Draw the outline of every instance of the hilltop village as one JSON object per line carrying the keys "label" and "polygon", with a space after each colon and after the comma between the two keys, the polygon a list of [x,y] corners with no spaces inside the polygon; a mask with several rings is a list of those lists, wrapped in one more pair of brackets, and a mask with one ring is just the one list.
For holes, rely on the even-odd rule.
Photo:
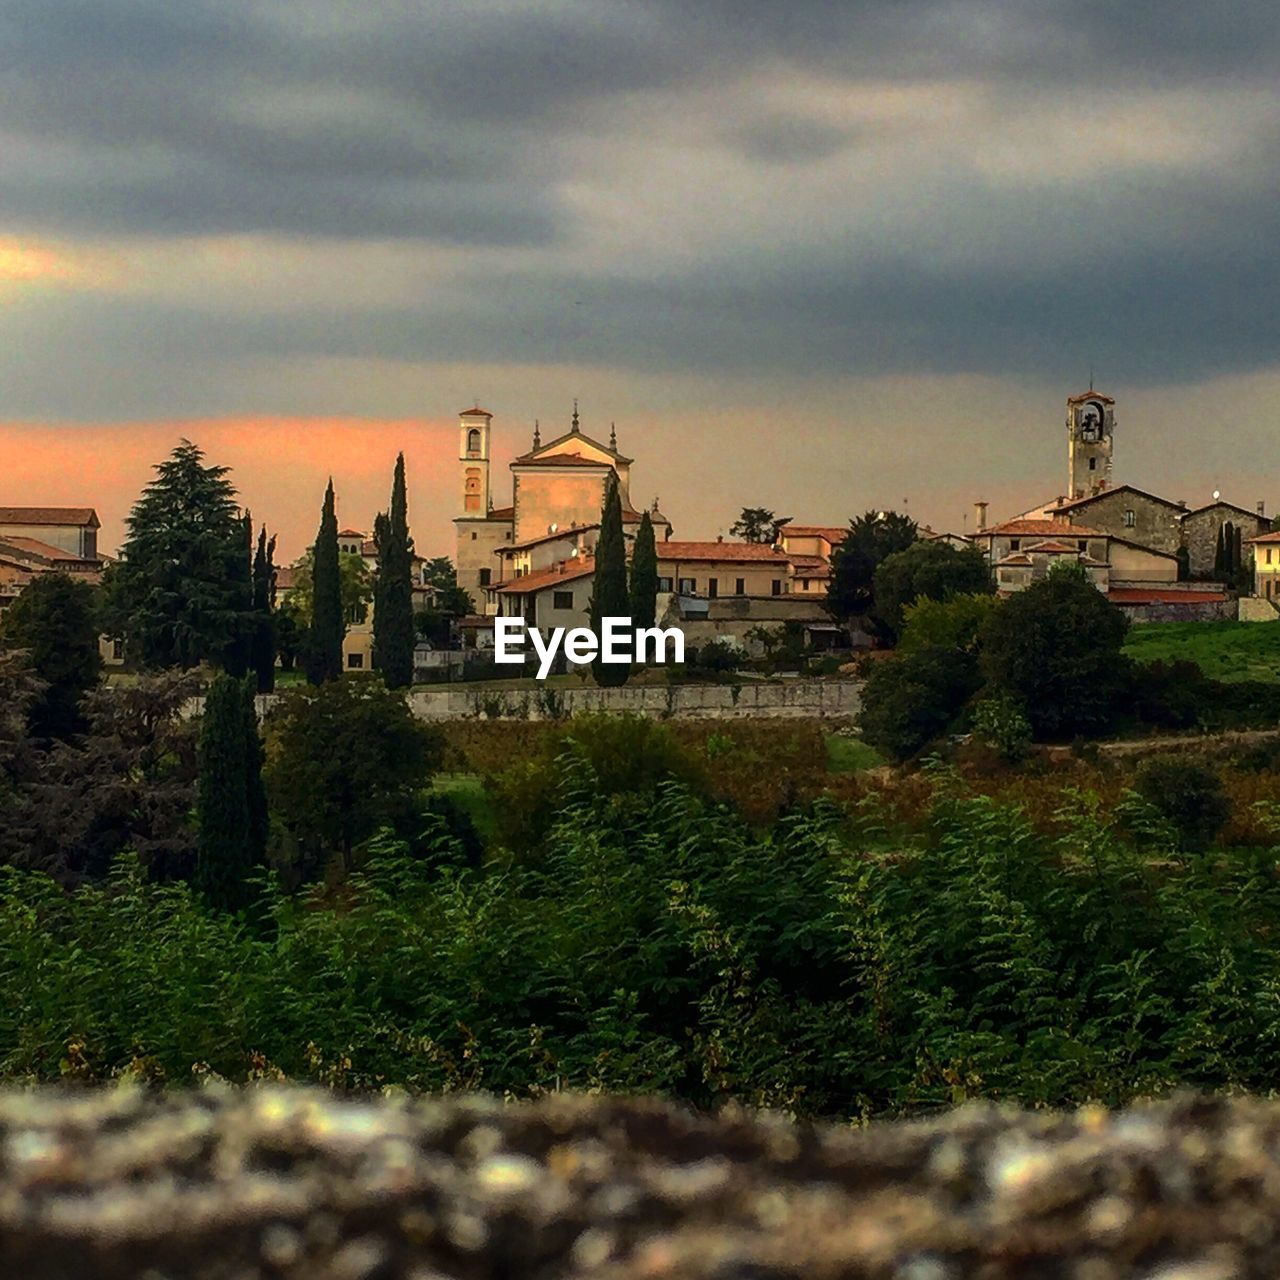
{"label": "hilltop village", "polygon": [[[447,641],[434,647],[466,652],[491,650],[495,617],[520,616],[531,626],[587,626],[603,497],[610,476],[618,480],[627,553],[645,512],[654,528],[658,555],[658,620],[683,629],[690,644],[718,637],[749,650],[763,629],[797,627],[816,650],[841,643],[842,631],[825,607],[833,556],[848,530],[789,519],[749,540],[682,538],[655,498],[641,497],[632,471],[636,460],[623,451],[612,423],[606,441],[584,429],[576,401],[566,430],[545,439],[535,424],[529,448],[509,463],[510,485],[498,488],[491,460],[496,417],[477,404],[460,412],[458,423],[458,509],[453,564],[468,609],[454,617]],[[1064,562],[1076,562],[1094,585],[1134,621],[1269,620],[1280,617],[1280,539],[1261,501],[1243,505],[1217,493],[1199,506],[1117,479],[1116,400],[1093,387],[1066,399],[1066,464],[1063,491],[1027,509],[989,519],[988,502],[976,500],[973,531],[964,534],[921,528],[921,538],[982,549],[999,595],[1018,593]],[[39,574],[57,570],[95,582],[110,559],[96,546],[100,521],[94,508],[0,506],[0,612]],[[349,616],[343,662],[352,671],[371,667],[372,607],[361,607]],[[347,528],[339,532],[340,551],[374,570],[377,549],[369,531]],[[429,610],[440,588],[424,556],[413,558],[414,609]],[[281,602],[297,587],[300,563],[276,571]],[[106,662],[124,660],[119,641],[103,641]]]}

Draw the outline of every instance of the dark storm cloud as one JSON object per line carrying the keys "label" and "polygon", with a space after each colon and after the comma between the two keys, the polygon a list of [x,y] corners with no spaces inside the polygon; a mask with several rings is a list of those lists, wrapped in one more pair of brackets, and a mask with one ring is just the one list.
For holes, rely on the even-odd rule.
{"label": "dark storm cloud", "polygon": [[[74,350],[90,349],[151,372],[157,396],[172,362],[327,356],[439,361],[596,363],[626,368],[880,372],[1054,370],[1095,357],[1151,379],[1184,378],[1272,362],[1276,348],[1277,139],[1263,131],[1228,164],[1208,153],[1147,173],[1139,137],[1131,172],[1113,160],[1105,173],[1029,191],[1063,161],[1048,142],[1010,178],[958,167],[954,153],[904,174],[880,158],[865,184],[884,199],[879,223],[839,225],[838,206],[797,202],[787,236],[752,235],[730,216],[740,191],[725,189],[723,242],[689,260],[616,263],[597,250],[585,269],[583,210],[563,194],[593,162],[574,150],[584,137],[626,171],[639,127],[678,142],[695,131],[756,177],[755,196],[788,200],[787,172],[918,136],[931,122],[929,102],[904,124],[827,115],[725,89],[753,74],[791,88],[881,85],[977,85],[996,115],[987,127],[994,142],[1052,96],[1119,105],[1139,91],[1269,92],[1280,60],[1280,15],[1272,0],[1240,0],[1226,9],[1178,0],[851,0],[590,0],[545,4],[239,0],[9,0],[0,7],[0,232],[133,237],[249,233],[554,250],[534,266],[517,256],[464,263],[446,280],[424,277],[421,305],[372,308],[335,296],[327,306],[128,299],[106,294],[31,306],[0,370],[12,394],[35,406]],[[657,224],[641,228],[649,245],[680,232]]]}

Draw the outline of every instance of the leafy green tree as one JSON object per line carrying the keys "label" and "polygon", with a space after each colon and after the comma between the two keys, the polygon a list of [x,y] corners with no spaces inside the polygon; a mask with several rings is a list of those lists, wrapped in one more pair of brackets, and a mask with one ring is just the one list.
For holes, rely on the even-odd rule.
{"label": "leafy green tree", "polygon": [[[374,594],[374,580],[362,556],[341,550],[338,557],[341,607],[344,629],[349,625],[365,622]],[[309,631],[314,615],[314,553],[310,549],[293,565],[293,585],[281,606],[281,612],[289,612],[301,629]]]}
{"label": "leafy green tree", "polygon": [[895,636],[902,631],[904,608],[922,599],[947,601],[958,595],[994,594],[992,575],[985,556],[977,547],[960,550],[941,540],[917,540],[905,549],[887,556],[876,568],[873,578],[873,592],[877,616]]}
{"label": "leafy green tree", "polygon": [[282,671],[292,671],[299,659],[304,656],[307,633],[307,627],[300,617],[300,612],[290,593],[273,615],[273,636]]}
{"label": "leafy green tree", "polygon": [[207,902],[221,911],[236,911],[248,904],[250,894],[249,877],[261,861],[265,844],[265,812],[261,802],[261,750],[253,708],[253,682],[221,674],[213,680],[206,695],[200,738],[200,774],[197,809],[198,842],[195,885]]}
{"label": "leafy green tree", "polygon": [[274,615],[276,579],[274,559],[276,539],[273,535],[269,540],[265,526],[260,531],[253,566],[253,628],[251,650],[252,665],[258,693],[271,693],[274,689],[277,640]]}
{"label": "leafy green tree", "polygon": [[982,668],[994,687],[1012,694],[1026,709],[1036,736],[1040,740],[1104,731],[1111,725],[1129,685],[1129,665],[1121,650],[1129,624],[1123,613],[1092,585],[1079,564],[1062,567],[1006,600],[988,619],[981,636]]}
{"label": "leafy green tree", "polygon": [[961,709],[982,684],[975,655],[955,649],[923,649],[909,653],[901,653],[871,665],[863,691],[859,723],[862,739],[891,759],[901,762],[914,757],[951,727]]}
{"label": "leafy green tree", "polygon": [[1215,840],[1231,814],[1231,805],[1219,774],[1205,765],[1179,759],[1154,759],[1143,763],[1136,776],[1134,788],[1160,815],[1170,826],[1181,849],[1188,852],[1204,851]]}
{"label": "leafy green tree", "polygon": [[335,853],[349,869],[355,849],[382,826],[396,824],[412,803],[414,791],[426,787],[443,749],[438,734],[414,718],[402,692],[389,690],[377,679],[334,682],[284,693],[268,719],[267,787],[274,811],[279,815],[299,851],[305,868],[313,872]]}
{"label": "leafy green tree", "polygon": [[634,628],[652,628],[656,623],[656,609],[658,589],[658,565],[655,535],[649,511],[642,513],[633,548],[630,575],[630,613]]}
{"label": "leafy green tree", "polygon": [[1002,603],[995,594],[961,594],[944,601],[923,597],[903,609],[903,626],[898,647],[902,652],[912,652],[927,648],[955,648],[970,652],[977,652],[981,633],[987,619]]}
{"label": "leafy green tree", "polygon": [[[595,550],[595,566],[590,611],[591,628],[599,638],[602,631],[602,620],[607,617],[627,617],[629,606],[627,576],[620,496],[616,473],[611,472],[607,484],[600,530]],[[625,683],[630,673],[629,665],[621,663],[605,663],[598,656],[591,666],[596,684],[606,687],[616,687]]]}
{"label": "leafy green tree", "polygon": [[414,647],[416,639],[412,603],[412,566],[413,546],[408,527],[404,457],[402,452],[396,461],[389,513],[378,517],[375,527],[375,541],[377,549],[377,570],[373,624],[373,663],[389,688],[403,688],[412,684]]}
{"label": "leafy green tree", "polygon": [[156,478],[146,487],[127,520],[128,537],[109,575],[108,624],[110,633],[125,639],[127,652],[146,667],[190,668],[205,660],[221,660],[245,626],[246,602],[243,571],[247,554],[243,527],[226,467],[205,465],[202,450],[186,439],[156,469]]}
{"label": "leafy green tree", "polygon": [[333,484],[331,478],[326,489],[320,524],[312,554],[312,615],[307,647],[307,680],[314,685],[340,679],[342,672],[342,655],[345,626],[342,604],[337,522]]}
{"label": "leafy green tree", "polygon": [[771,544],[776,542],[781,528],[790,521],[791,517],[777,518],[773,511],[763,508],[743,508],[739,517],[730,528],[730,534],[750,543]]}
{"label": "leafy green tree", "polygon": [[29,729],[36,738],[67,738],[83,731],[86,726],[82,710],[83,696],[98,683],[101,667],[94,588],[63,573],[51,572],[37,576],[0,618],[0,646],[27,651],[31,669],[45,687],[29,708]]}
{"label": "leafy green tree", "polygon": [[449,558],[443,556],[429,559],[422,564],[423,583],[434,588],[434,597],[426,608],[418,612],[415,621],[418,633],[437,647],[446,647],[452,639],[454,624],[460,619],[475,612],[475,605],[470,595],[458,586],[455,567]]}
{"label": "leafy green tree", "polygon": [[1015,698],[1007,693],[998,693],[979,701],[972,707],[972,725],[974,736],[994,748],[1003,760],[1012,764],[1022,760],[1028,755],[1032,739],[1031,725],[1022,707]]}
{"label": "leafy green tree", "polygon": [[832,617],[853,629],[857,624],[871,622],[875,604],[874,585],[875,572],[881,563],[894,553],[904,550],[917,540],[917,525],[905,515],[894,512],[869,511],[852,520],[845,540],[831,555],[831,579],[825,604]]}

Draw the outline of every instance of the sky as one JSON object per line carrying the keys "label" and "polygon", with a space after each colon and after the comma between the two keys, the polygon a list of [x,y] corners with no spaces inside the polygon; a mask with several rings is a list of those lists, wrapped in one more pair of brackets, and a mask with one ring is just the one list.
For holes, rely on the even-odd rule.
{"label": "sky", "polygon": [[1280,15],[1272,0],[1201,6],[1181,0],[541,0],[181,0],[4,0],[0,19],[0,505],[95,505],[111,548],[152,465],[185,436],[228,466],[247,506],[279,532],[288,559],[313,537],[325,480],[333,473],[342,524],[366,529],[386,503],[395,453],[405,451],[415,540],[426,554],[450,553],[458,505],[457,412],[477,401],[494,413],[495,501],[510,497],[504,462],[527,447],[537,418],[545,439],[565,428],[577,396],[585,429],[633,455],[633,500],[660,499],[680,538],[714,537],[748,504],[808,523],[840,523],[866,508],[901,507],[937,527],[962,531],[978,497],[1006,515],[1056,496],[1065,486],[1065,397],[1094,382],[1117,399],[1116,479],[1196,502],[1219,490],[1241,505],[1280,508]]}

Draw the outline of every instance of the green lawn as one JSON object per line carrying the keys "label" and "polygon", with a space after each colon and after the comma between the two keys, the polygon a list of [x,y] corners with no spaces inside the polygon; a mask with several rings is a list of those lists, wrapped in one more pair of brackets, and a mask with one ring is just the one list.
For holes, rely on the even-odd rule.
{"label": "green lawn", "polygon": [[1257,680],[1280,683],[1280,624],[1222,621],[1138,624],[1131,628],[1125,647],[1126,653],[1139,662],[1188,660],[1197,663],[1209,677],[1224,681]]}
{"label": "green lawn", "polygon": [[840,774],[853,773],[883,765],[884,760],[876,750],[857,738],[833,733],[825,735],[828,772]]}
{"label": "green lawn", "polygon": [[432,781],[432,790],[438,794],[448,795],[457,805],[469,815],[484,845],[489,849],[497,840],[497,830],[490,797],[484,786],[482,778],[477,773],[450,773],[437,775]]}

